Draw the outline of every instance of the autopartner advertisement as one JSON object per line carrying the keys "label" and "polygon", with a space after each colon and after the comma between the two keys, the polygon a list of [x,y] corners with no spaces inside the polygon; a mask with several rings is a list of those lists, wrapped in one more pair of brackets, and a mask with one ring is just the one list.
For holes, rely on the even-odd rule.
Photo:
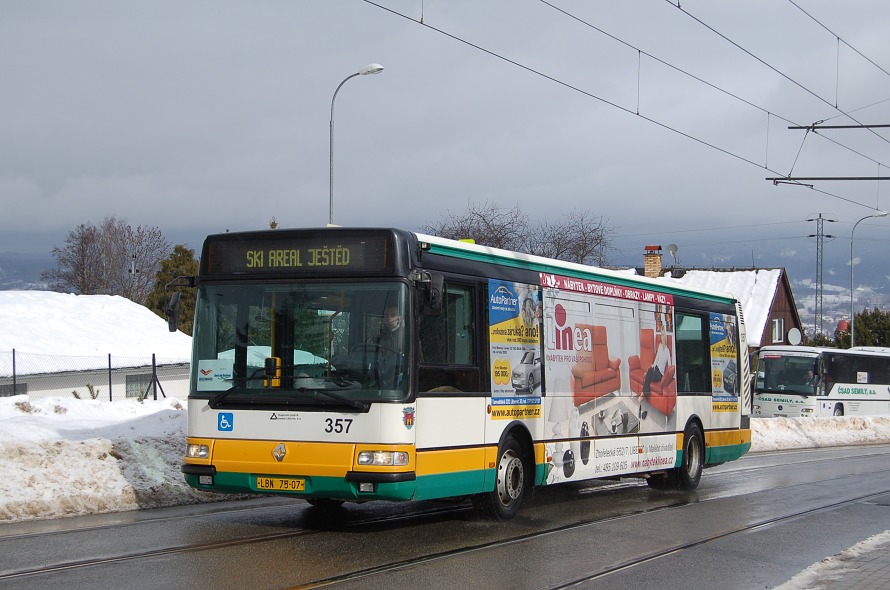
{"label": "autopartner advertisement", "polygon": [[709,321],[712,385],[712,412],[738,412],[739,375],[737,363],[736,328],[736,317],[711,312]]}
{"label": "autopartner advertisement", "polygon": [[507,420],[530,418],[539,418],[541,414],[541,393],[540,389],[542,374],[540,334],[542,306],[539,286],[498,280],[489,280],[489,328],[492,404],[490,418]]}

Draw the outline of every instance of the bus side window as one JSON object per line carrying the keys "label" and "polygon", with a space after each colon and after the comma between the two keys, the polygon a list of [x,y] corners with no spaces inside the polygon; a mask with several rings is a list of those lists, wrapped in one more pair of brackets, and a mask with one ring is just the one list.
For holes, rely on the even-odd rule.
{"label": "bus side window", "polygon": [[884,358],[871,358],[868,365],[869,369],[869,377],[871,383],[890,383],[890,363]]}
{"label": "bus side window", "polygon": [[419,391],[445,390],[449,388],[464,391],[478,391],[481,383],[476,355],[476,328],[477,324],[475,316],[476,305],[472,287],[447,283],[444,288],[444,302],[442,314],[432,316],[421,316],[419,320],[420,344],[423,355],[419,372]]}
{"label": "bus side window", "polygon": [[677,372],[681,377],[678,382],[678,388],[680,392],[711,392],[709,340],[709,335],[707,331],[707,322],[700,316],[677,312],[676,332],[677,338],[676,350],[677,358]]}
{"label": "bus side window", "polygon": [[446,357],[445,334],[447,326],[444,313],[437,316],[420,316],[419,321],[420,346],[423,353],[423,357],[422,362],[433,364],[444,364]]}

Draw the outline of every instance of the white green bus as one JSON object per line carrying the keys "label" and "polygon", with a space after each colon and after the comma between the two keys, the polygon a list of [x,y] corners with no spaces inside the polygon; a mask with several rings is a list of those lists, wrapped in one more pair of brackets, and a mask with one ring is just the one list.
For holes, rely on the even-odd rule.
{"label": "white green bus", "polygon": [[695,489],[705,467],[741,457],[750,447],[748,376],[744,322],[739,302],[728,295],[687,288],[676,283],[391,229],[328,228],[229,233],[206,238],[197,275],[187,450],[182,469],[189,484],[204,491],[288,495],[327,509],[346,502],[470,497],[480,511],[498,519],[510,519],[531,487],[596,478],[642,477],[654,488]]}
{"label": "white green bus", "polygon": [[890,349],[878,347],[856,347],[852,349],[842,349],[796,346],[766,346],[759,351],[754,388],[753,415],[768,417],[798,417],[864,415],[890,415]]}

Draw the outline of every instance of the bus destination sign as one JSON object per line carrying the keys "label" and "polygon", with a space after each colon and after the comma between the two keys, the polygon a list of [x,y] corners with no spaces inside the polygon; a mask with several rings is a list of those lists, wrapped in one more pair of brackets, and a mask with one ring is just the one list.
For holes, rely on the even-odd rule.
{"label": "bus destination sign", "polygon": [[359,237],[339,236],[320,238],[316,237],[248,239],[223,239],[207,244],[204,272],[214,275],[225,274],[295,274],[355,272],[385,272],[393,269],[387,255],[387,239],[382,236],[365,236]]}

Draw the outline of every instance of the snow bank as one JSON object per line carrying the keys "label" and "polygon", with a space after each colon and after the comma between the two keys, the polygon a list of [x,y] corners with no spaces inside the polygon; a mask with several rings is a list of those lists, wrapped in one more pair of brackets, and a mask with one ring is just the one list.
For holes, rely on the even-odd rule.
{"label": "snow bank", "polygon": [[758,452],[802,448],[875,444],[890,442],[890,417],[825,417],[823,418],[752,418],[752,452]]}

